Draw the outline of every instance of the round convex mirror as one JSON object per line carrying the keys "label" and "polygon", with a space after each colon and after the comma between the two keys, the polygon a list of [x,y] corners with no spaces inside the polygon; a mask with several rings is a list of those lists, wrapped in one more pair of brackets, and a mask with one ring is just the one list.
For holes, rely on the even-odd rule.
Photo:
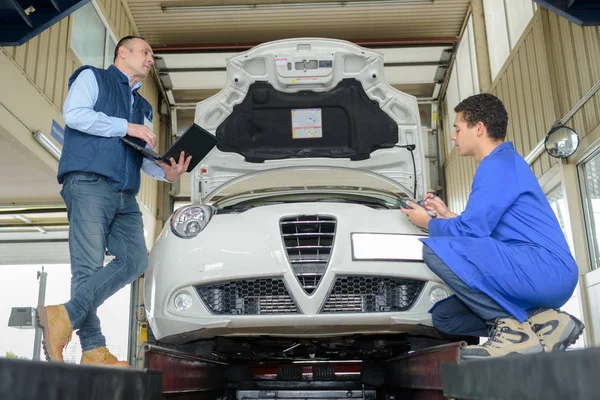
{"label": "round convex mirror", "polygon": [[545,140],[545,149],[553,158],[566,158],[572,155],[577,150],[579,143],[579,139],[577,133],[572,129],[563,125],[559,125],[552,128],[547,134]]}

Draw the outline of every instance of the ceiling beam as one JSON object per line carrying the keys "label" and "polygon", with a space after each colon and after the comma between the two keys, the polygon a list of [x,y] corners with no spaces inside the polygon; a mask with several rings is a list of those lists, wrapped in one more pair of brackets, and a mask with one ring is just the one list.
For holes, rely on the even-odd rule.
{"label": "ceiling beam", "polygon": [[[435,37],[413,38],[379,39],[373,40],[367,39],[350,41],[360,46],[372,48],[396,46],[425,45],[453,45],[460,42],[460,38],[456,36],[451,36],[447,37]],[[153,46],[152,48],[155,53],[186,52],[213,51],[220,51],[224,50],[233,51],[243,51],[248,50],[262,43],[258,42],[252,43],[234,43],[212,44],[184,45]]]}
{"label": "ceiling beam", "polygon": [[19,228],[29,228],[60,227],[67,227],[69,226],[68,222],[33,222],[29,224],[2,223],[0,223],[0,229]]}
{"label": "ceiling beam", "polygon": [[23,207],[13,207],[4,209],[0,208],[0,215],[13,215],[34,214],[57,213],[66,213],[67,211],[66,207],[37,207],[33,208]]}

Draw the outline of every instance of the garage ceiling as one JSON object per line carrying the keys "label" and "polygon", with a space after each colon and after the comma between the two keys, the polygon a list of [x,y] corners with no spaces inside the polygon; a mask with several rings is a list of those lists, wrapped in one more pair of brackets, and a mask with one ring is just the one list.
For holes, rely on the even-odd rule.
{"label": "garage ceiling", "polygon": [[175,0],[129,0],[128,3],[139,31],[155,49],[166,46],[183,45],[240,45],[296,37],[326,37],[353,41],[370,40],[384,41],[410,38],[414,39],[456,37],[460,32],[470,0],[401,0],[335,1],[313,0],[209,0],[205,1]]}
{"label": "garage ceiling", "polygon": [[366,47],[375,48],[384,53],[386,79],[395,87],[424,100],[435,100],[445,76],[446,69],[465,20],[470,0],[369,0],[365,1],[285,0],[215,0],[201,1],[179,0],[129,0],[128,4],[141,35],[149,41],[158,57],[157,66],[171,105],[192,105],[214,94],[225,85],[225,59],[262,42],[295,37],[325,37],[352,41]]}

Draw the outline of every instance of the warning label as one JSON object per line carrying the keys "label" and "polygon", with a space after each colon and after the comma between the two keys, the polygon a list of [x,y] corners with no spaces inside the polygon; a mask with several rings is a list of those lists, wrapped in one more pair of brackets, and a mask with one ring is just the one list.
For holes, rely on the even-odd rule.
{"label": "warning label", "polygon": [[292,137],[295,139],[318,138],[322,138],[322,114],[320,108],[315,108],[311,109],[294,109],[291,111],[292,119]]}

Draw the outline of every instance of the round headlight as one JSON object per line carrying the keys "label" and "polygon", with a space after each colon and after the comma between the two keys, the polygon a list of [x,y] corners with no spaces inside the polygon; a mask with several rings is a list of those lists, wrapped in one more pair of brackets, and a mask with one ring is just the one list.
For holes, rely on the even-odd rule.
{"label": "round headlight", "polygon": [[190,236],[194,236],[198,234],[201,230],[202,228],[199,222],[197,221],[192,221],[186,225],[185,228],[185,232]]}
{"label": "round headlight", "polygon": [[448,297],[449,295],[448,291],[445,288],[437,286],[432,289],[431,290],[429,294],[429,298],[432,303],[435,303],[444,299]]}
{"label": "round headlight", "polygon": [[174,301],[175,308],[180,311],[185,311],[189,309],[192,305],[192,298],[190,294],[186,292],[181,292],[175,296]]}
{"label": "round headlight", "polygon": [[214,213],[214,207],[203,205],[192,205],[190,206],[183,207],[175,211],[171,219],[171,227],[173,232],[179,236],[185,238],[190,238],[199,234],[206,226]]}

